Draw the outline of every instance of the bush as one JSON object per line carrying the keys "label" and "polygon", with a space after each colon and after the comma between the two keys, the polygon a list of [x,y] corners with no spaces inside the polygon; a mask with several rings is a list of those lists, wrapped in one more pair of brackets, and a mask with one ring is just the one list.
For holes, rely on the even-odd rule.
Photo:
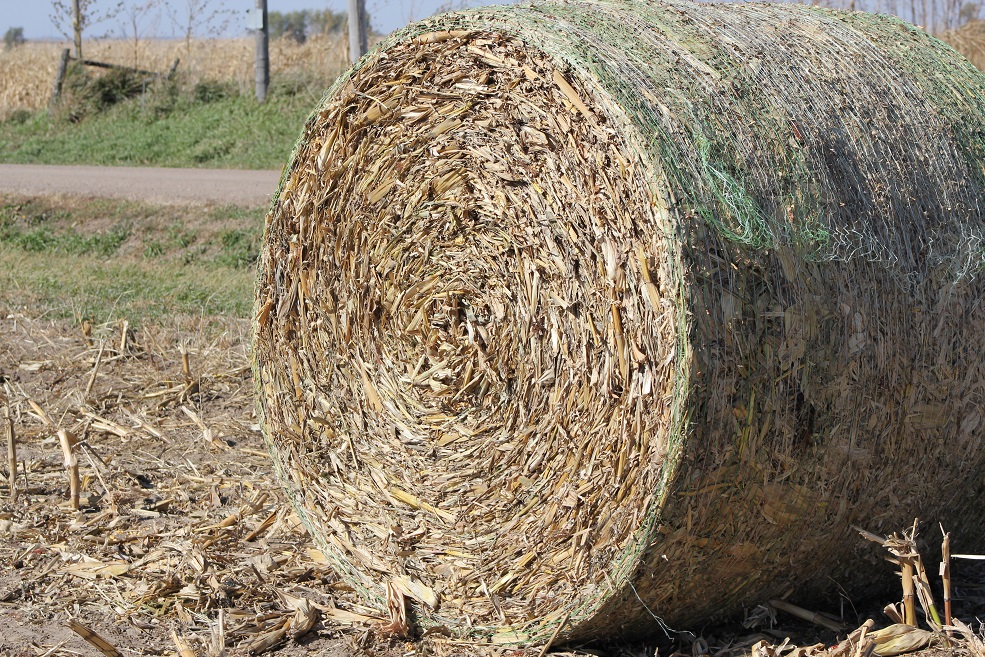
{"label": "bush", "polygon": [[347,16],[346,12],[336,12],[330,9],[320,10],[305,9],[298,11],[286,12],[272,11],[268,12],[268,26],[270,39],[275,39],[283,37],[289,38],[300,44],[304,43],[308,37],[320,34],[340,34],[346,26]]}
{"label": "bush", "polygon": [[146,75],[125,69],[110,69],[107,73],[93,79],[91,86],[92,96],[96,103],[98,110],[103,110],[129,98],[134,97],[146,89]]}
{"label": "bush", "polygon": [[171,116],[181,105],[181,101],[184,95],[182,85],[178,78],[162,78],[151,80],[146,84],[139,104],[135,102],[126,106],[131,117],[139,114],[144,123],[151,123]]}
{"label": "bush", "polygon": [[22,125],[28,122],[33,115],[30,111],[23,109],[15,109],[6,117],[6,122],[16,125]]}
{"label": "bush", "polygon": [[112,69],[101,75],[92,75],[85,66],[77,62],[73,62],[68,67],[63,84],[63,89],[56,115],[73,122],[77,122],[92,114],[101,112],[123,101],[136,96],[145,91],[148,85],[147,76],[129,69]]}

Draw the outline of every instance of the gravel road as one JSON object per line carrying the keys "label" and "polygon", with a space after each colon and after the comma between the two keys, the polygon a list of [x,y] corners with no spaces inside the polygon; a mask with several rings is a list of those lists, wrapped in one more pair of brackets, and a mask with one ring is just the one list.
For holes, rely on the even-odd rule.
{"label": "gravel road", "polygon": [[280,171],[122,167],[30,165],[0,164],[0,193],[14,193],[28,195],[67,195],[117,198],[155,203],[174,204],[205,203],[265,206],[276,191],[280,175]]}

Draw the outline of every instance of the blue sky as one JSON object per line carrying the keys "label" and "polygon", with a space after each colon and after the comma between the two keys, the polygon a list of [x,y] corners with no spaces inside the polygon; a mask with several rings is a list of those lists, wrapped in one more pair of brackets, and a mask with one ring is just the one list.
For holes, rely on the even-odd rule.
{"label": "blue sky", "polygon": [[[23,27],[26,39],[60,38],[59,33],[52,24],[50,18],[52,9],[50,0],[0,0],[0,33],[5,33],[9,27]],[[448,4],[448,0],[365,0],[374,28],[384,32],[389,32],[411,21],[427,17],[436,11],[440,6]],[[328,8],[338,11],[346,9],[346,0],[268,0],[268,10],[285,12],[303,9],[321,9]],[[209,0],[213,6],[222,5],[233,12],[232,35],[244,35],[245,11],[255,6],[255,0]],[[158,23],[157,36],[167,37],[171,35],[172,27],[165,14]],[[119,20],[98,26],[93,32],[105,32],[109,30],[119,30]],[[96,0],[95,8],[107,8],[115,6],[119,0]],[[504,0],[483,0],[472,4],[498,4]],[[179,8],[185,5],[185,0],[172,0],[172,5]],[[138,4],[132,0],[125,0],[124,5],[131,6]],[[71,6],[70,0],[65,0],[65,4]]]}

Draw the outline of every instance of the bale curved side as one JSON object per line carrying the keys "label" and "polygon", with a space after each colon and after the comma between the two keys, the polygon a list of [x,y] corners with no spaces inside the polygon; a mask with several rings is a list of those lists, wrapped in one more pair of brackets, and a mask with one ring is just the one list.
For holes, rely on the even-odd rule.
{"label": "bale curved side", "polygon": [[492,8],[446,15],[398,32],[335,84],[305,128],[268,218],[258,282],[254,353],[261,422],[281,477],[312,534],[349,582],[384,610],[387,583],[416,600],[424,622],[445,624],[456,633],[509,644],[546,639],[562,623],[561,638],[646,633],[660,624],[691,624],[799,587],[807,595],[837,584],[857,588],[881,573],[860,569],[851,524],[889,532],[919,516],[943,522],[970,546],[984,495],[981,423],[985,312],[982,301],[985,78],[951,50],[901,21],[799,6],[577,2]]}

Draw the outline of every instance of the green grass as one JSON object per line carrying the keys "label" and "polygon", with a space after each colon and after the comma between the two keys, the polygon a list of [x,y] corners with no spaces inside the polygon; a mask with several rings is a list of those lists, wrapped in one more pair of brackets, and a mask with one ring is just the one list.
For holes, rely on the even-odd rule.
{"label": "green grass", "polygon": [[254,266],[261,235],[263,210],[234,207],[170,207],[111,200],[57,200],[0,196],[0,305],[34,315],[105,322],[123,317],[136,324],[184,316],[213,316],[250,317],[253,297]]}
{"label": "green grass", "polygon": [[107,107],[97,108],[67,99],[68,106],[50,115],[46,112],[29,115],[20,112],[0,124],[0,162],[13,163],[276,169],[284,165],[309,113],[315,108],[324,91],[322,83],[305,83],[275,85],[264,104],[228,88],[218,90],[199,86],[182,92],[173,86],[157,88]]}

